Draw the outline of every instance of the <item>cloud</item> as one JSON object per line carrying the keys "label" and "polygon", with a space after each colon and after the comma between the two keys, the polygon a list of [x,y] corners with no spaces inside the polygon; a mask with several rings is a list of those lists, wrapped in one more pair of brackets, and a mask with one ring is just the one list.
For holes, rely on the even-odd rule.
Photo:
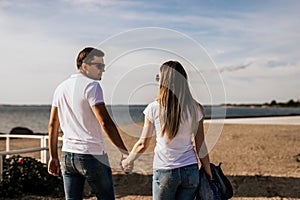
{"label": "cloud", "polygon": [[21,1],[17,0],[0,0],[0,9],[3,8],[14,8],[12,9],[19,8],[26,8],[24,9],[29,8],[35,8],[35,9],[43,5],[41,2],[33,0],[25,0]]}
{"label": "cloud", "polygon": [[245,69],[249,67],[253,62],[249,62],[247,63],[246,63],[234,65],[224,67],[219,70],[221,73],[226,72],[232,72]]}
{"label": "cloud", "polygon": [[13,4],[8,0],[1,0],[0,3],[0,8],[4,8],[9,6]]}
{"label": "cloud", "polygon": [[266,66],[267,67],[279,67],[289,66],[293,65],[289,62],[282,60],[269,60],[271,61],[267,61]]}
{"label": "cloud", "polygon": [[139,6],[143,5],[143,2],[135,1],[123,1],[105,0],[64,0],[64,2],[68,3],[75,6],[80,6],[80,8],[84,8],[95,9],[103,7],[101,8],[113,7],[117,8],[122,7]]}
{"label": "cloud", "polygon": [[63,0],[69,3],[76,4],[84,4],[89,5],[87,4],[94,5],[111,5],[116,4],[116,1],[106,0]]}

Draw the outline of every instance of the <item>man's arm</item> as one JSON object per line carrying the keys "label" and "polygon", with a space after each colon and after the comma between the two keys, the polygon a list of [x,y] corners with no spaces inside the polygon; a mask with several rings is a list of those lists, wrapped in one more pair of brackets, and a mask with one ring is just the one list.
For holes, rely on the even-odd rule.
{"label": "man's arm", "polygon": [[92,109],[95,115],[103,130],[114,145],[118,147],[121,152],[126,155],[128,155],[128,151],[125,145],[124,144],[122,139],[119,133],[117,128],[114,123],[109,114],[104,103],[99,103],[92,107]]}
{"label": "man's arm", "polygon": [[48,166],[48,172],[53,175],[58,177],[60,168],[59,163],[57,147],[58,141],[59,126],[58,109],[57,107],[52,107],[51,110],[50,118],[48,127],[48,131],[49,137],[48,143],[49,148],[50,158]]}

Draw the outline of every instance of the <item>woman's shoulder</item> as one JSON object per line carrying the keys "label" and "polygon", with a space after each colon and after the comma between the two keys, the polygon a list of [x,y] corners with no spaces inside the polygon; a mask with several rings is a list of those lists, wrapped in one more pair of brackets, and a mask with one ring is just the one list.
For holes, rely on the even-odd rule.
{"label": "woman's shoulder", "polygon": [[160,105],[159,104],[156,100],[148,104],[146,108],[149,108],[147,109],[152,108],[150,109],[156,108]]}
{"label": "woman's shoulder", "polygon": [[154,100],[154,101],[148,104],[148,106],[152,106],[151,107],[155,106],[159,106],[159,102],[156,100]]}
{"label": "woman's shoulder", "polygon": [[151,111],[149,110],[153,111],[157,110],[159,107],[159,103],[156,101],[154,101],[150,103],[146,106],[145,110]]}
{"label": "woman's shoulder", "polygon": [[200,109],[200,111],[203,117],[205,117],[205,109],[204,108],[200,103],[196,102]]}

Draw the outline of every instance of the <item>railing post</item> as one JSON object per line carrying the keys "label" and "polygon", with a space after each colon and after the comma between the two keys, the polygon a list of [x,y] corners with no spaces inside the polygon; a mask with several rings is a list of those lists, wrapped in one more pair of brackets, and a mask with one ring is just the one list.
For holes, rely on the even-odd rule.
{"label": "railing post", "polygon": [[2,182],[3,178],[3,155],[0,155],[0,182]]}
{"label": "railing post", "polygon": [[[6,151],[9,152],[10,150],[10,137],[8,136],[6,136]],[[9,158],[9,155],[6,155],[6,158]]]}
{"label": "railing post", "polygon": [[[42,150],[41,153],[41,162],[47,164],[49,159],[49,151],[47,150]],[[41,139],[41,148],[47,147],[47,136],[43,136]]]}
{"label": "railing post", "polygon": [[[41,161],[42,163],[46,163],[46,157],[45,152],[47,151],[43,150],[39,153],[41,153]],[[45,147],[45,141],[44,136],[43,136],[40,141],[41,144],[40,147],[43,148]]]}
{"label": "railing post", "polygon": [[[47,150],[45,150],[45,162],[47,165],[50,158],[49,149]],[[45,147],[48,147],[48,138],[46,135],[44,140],[45,144]]]}
{"label": "railing post", "polygon": [[[4,156],[1,158],[3,163],[3,158],[9,158],[10,156],[10,155],[22,153],[32,152],[41,151],[40,157],[42,162],[46,164],[48,163],[50,156],[49,157],[48,142],[48,136],[41,136],[23,135],[1,135],[0,133],[0,138],[6,138],[6,151],[2,151],[0,152],[0,156]],[[10,150],[10,139],[11,137],[20,138],[27,138],[40,139],[40,147],[42,148],[36,148],[40,150],[35,150],[35,148],[25,149],[23,149],[27,151],[22,151],[22,148],[21,151],[17,150]],[[62,138],[58,136],[58,140],[62,140]],[[57,146],[60,148],[63,146],[60,144]],[[30,149],[34,149],[34,151],[30,151]],[[2,168],[3,168],[3,164],[1,162],[0,164],[2,164]],[[0,175],[1,177],[1,172]]]}

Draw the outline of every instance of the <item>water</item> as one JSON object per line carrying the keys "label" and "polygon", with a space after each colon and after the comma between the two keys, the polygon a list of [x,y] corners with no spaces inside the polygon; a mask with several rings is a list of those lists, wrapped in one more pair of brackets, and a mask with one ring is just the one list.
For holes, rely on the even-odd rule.
{"label": "water", "polygon": [[47,133],[48,120],[49,120],[51,106],[0,106],[0,132],[3,133],[9,133],[12,128],[17,127],[25,127],[30,129],[37,133]]}
{"label": "water", "polygon": [[[0,106],[0,133],[9,133],[12,128],[17,127],[24,127],[28,128],[32,130],[36,133],[47,133],[47,129],[51,106],[9,106]],[[273,116],[300,115],[300,108],[255,108],[243,107],[227,108],[215,106],[213,107],[206,106],[205,109],[206,114],[206,118],[220,118],[225,116],[226,113],[226,118],[241,117],[250,117]],[[136,122],[143,122],[143,111],[146,106],[137,105],[139,106],[108,106],[108,110],[116,124],[119,125],[128,124]]]}

